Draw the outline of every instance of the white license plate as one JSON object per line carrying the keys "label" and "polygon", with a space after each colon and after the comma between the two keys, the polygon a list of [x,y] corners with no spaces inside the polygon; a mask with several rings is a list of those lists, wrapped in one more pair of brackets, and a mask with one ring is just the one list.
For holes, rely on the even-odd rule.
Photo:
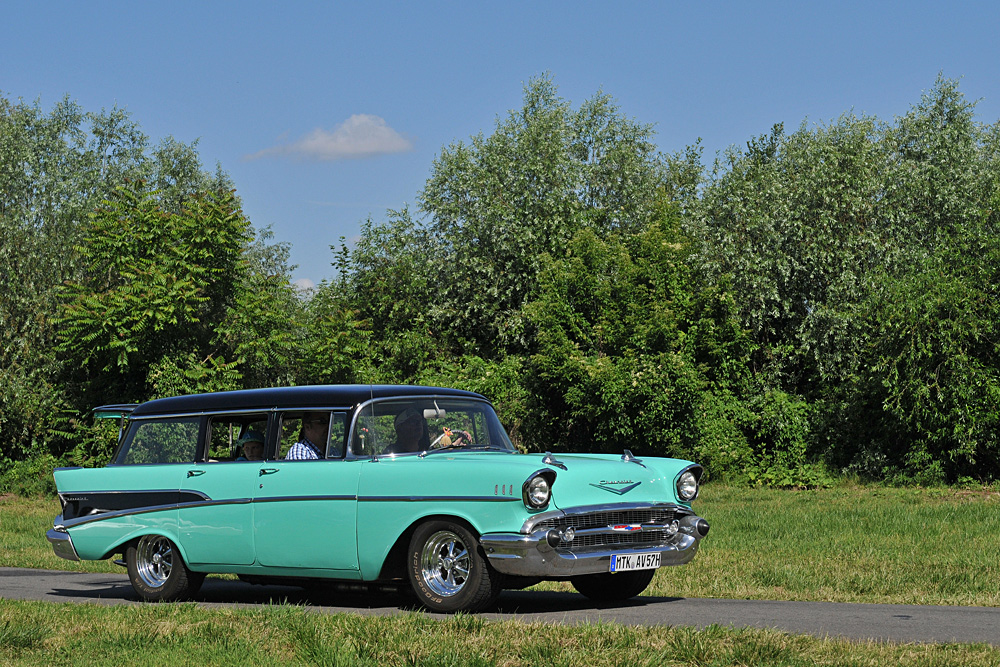
{"label": "white license plate", "polygon": [[649,569],[659,568],[660,564],[660,552],[652,553],[620,554],[613,554],[611,557],[609,572],[615,572]]}

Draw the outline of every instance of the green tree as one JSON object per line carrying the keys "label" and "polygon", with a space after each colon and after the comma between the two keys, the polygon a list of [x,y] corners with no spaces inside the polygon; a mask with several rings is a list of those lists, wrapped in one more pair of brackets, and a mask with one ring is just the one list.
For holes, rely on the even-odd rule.
{"label": "green tree", "polygon": [[14,103],[0,95],[0,439],[4,444],[0,453],[0,468],[9,460],[43,452],[56,452],[65,439],[71,413],[71,399],[57,378],[62,368],[54,349],[56,333],[53,318],[58,308],[56,288],[64,280],[76,276],[79,269],[73,250],[89,211],[112,189],[111,181],[141,174],[147,140],[122,110],[89,114],[66,98],[45,114],[38,104]]}
{"label": "green tree", "polygon": [[[940,78],[907,115],[890,124],[847,114],[828,126],[806,127],[790,135],[780,127],[748,144],[747,151],[731,150],[711,175],[692,227],[704,242],[698,265],[712,281],[732,286],[742,321],[755,337],[753,367],[767,395],[783,395],[807,405],[809,449],[842,467],[881,476],[902,470],[950,479],[984,457],[969,452],[992,451],[995,428],[986,416],[992,408],[996,348],[991,335],[996,300],[981,286],[996,279],[979,259],[993,256],[986,241],[997,234],[991,199],[997,185],[992,134],[973,120],[974,106],[959,93],[957,82]],[[975,404],[977,430],[962,426],[960,403]],[[938,394],[931,379],[944,371],[948,381]]]}
{"label": "green tree", "polygon": [[227,362],[213,353],[214,327],[227,317],[238,284],[241,255],[250,239],[250,226],[228,191],[191,198],[180,213],[166,212],[141,182],[118,190],[114,198],[92,215],[88,232],[78,249],[85,266],[84,280],[65,283],[59,349],[78,365],[89,395],[115,401],[140,400],[151,394],[150,368],[196,380],[191,388],[201,388],[221,374],[230,388],[240,378],[234,361]]}
{"label": "green tree", "polygon": [[550,77],[531,79],[525,88],[523,107],[509,113],[490,136],[476,135],[468,143],[458,142],[444,148],[420,197],[421,210],[427,214],[432,254],[425,258],[431,270],[429,284],[436,286],[434,327],[448,330],[450,338],[459,348],[490,357],[507,346],[522,346],[520,309],[533,296],[542,254],[559,254],[578,229],[591,228],[602,235],[616,229],[640,229],[653,219],[657,187],[664,182],[664,162],[652,142],[652,128],[625,117],[609,96],[599,93],[575,111],[559,95]]}

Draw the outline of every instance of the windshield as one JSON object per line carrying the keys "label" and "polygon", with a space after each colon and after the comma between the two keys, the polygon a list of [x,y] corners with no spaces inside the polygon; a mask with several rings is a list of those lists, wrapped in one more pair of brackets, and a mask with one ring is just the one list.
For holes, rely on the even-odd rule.
{"label": "windshield", "polygon": [[496,449],[514,452],[514,447],[489,403],[469,399],[427,398],[416,398],[381,400],[366,405],[357,415],[352,433],[351,452],[356,456],[421,453],[442,449]]}

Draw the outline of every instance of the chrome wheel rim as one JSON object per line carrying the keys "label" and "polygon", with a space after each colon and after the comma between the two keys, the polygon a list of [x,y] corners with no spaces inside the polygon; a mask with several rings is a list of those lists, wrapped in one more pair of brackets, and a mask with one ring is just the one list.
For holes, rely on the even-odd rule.
{"label": "chrome wheel rim", "polygon": [[440,531],[433,534],[425,543],[421,553],[421,575],[428,588],[438,595],[446,597],[455,595],[463,589],[468,579],[471,563],[471,557],[467,547],[456,533],[449,531]]}
{"label": "chrome wheel rim", "polygon": [[172,543],[166,538],[161,536],[144,536],[139,541],[136,551],[136,568],[137,574],[144,584],[151,588],[160,588],[165,584],[170,575],[173,564],[174,552]]}

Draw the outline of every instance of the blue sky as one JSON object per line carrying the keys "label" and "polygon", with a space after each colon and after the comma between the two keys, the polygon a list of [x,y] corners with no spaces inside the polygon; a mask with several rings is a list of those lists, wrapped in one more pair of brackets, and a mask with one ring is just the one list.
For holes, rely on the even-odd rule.
{"label": "blue sky", "polygon": [[40,103],[45,111],[67,94],[87,110],[125,107],[155,143],[166,136],[197,144],[206,169],[219,164],[232,175],[248,216],[256,227],[272,226],[276,240],[290,243],[295,279],[307,285],[333,276],[331,246],[356,237],[365,218],[384,219],[386,210],[413,206],[442,146],[493,129],[497,118],[520,106],[524,82],[550,72],[562,96],[576,105],[601,90],[614,97],[626,115],[655,126],[659,149],[674,153],[701,138],[707,156],[767,132],[773,124],[827,123],[850,111],[889,120],[906,112],[941,74],[957,79],[984,123],[1000,120],[1000,3],[990,2],[570,2],[377,2],[356,3],[194,2],[178,0],[168,3],[9,3],[0,22],[0,93]]}

